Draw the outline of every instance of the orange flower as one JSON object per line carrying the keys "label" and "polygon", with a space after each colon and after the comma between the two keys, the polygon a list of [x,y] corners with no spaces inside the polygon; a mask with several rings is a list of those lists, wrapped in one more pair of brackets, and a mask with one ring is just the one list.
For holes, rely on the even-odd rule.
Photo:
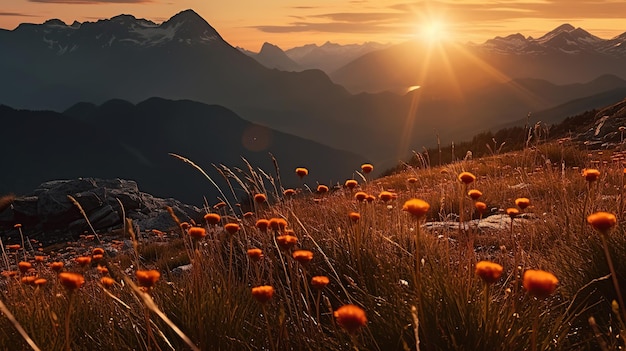
{"label": "orange flower", "polygon": [[115,284],[115,280],[110,277],[102,277],[100,280],[100,282],[103,286],[104,288],[109,289]]}
{"label": "orange flower", "polygon": [[297,192],[293,189],[289,188],[290,189],[287,189],[283,191],[283,195],[286,197],[290,197],[295,195],[296,193]]}
{"label": "orange flower", "polygon": [[88,256],[82,256],[80,257],[76,257],[75,260],[80,266],[86,266],[90,264],[92,260],[92,258]]}
{"label": "orange flower", "polygon": [[350,189],[354,189],[358,184],[358,182],[357,181],[353,179],[348,179],[350,180],[346,180],[345,185],[346,187]]}
{"label": "orange flower", "polygon": [[376,197],[373,195],[367,195],[366,200],[366,201],[370,203],[376,200]]}
{"label": "orange flower", "polygon": [[21,273],[24,274],[29,271],[32,267],[32,264],[29,262],[22,261],[18,263],[18,267]]}
{"label": "orange flower", "polygon": [[551,273],[545,271],[539,270],[525,270],[523,278],[523,285],[526,290],[533,295],[539,298],[545,298],[552,294],[555,290],[558,284],[558,279]]}
{"label": "orange flower", "polygon": [[312,287],[318,290],[322,290],[323,289],[328,285],[330,281],[328,277],[324,276],[313,276],[311,279],[310,283]]}
{"label": "orange flower", "polygon": [[234,234],[240,230],[240,228],[239,224],[235,223],[226,223],[228,224],[224,225],[224,229],[230,234]]}
{"label": "orange flower", "polygon": [[393,199],[394,198],[394,194],[388,191],[383,191],[379,194],[378,198],[384,202],[387,202]]}
{"label": "orange flower", "polygon": [[58,272],[63,269],[64,265],[64,263],[62,262],[53,262],[49,264],[49,266],[53,271]]}
{"label": "orange flower", "polygon": [[18,250],[22,247],[18,244],[12,244],[10,245],[6,245],[6,248],[10,250]]}
{"label": "orange flower", "polygon": [[208,225],[215,225],[219,224],[221,220],[221,216],[219,214],[213,213],[209,213],[204,215],[204,218]]}
{"label": "orange flower", "polygon": [[476,180],[476,176],[469,172],[463,172],[458,175],[458,177],[459,181],[463,182],[465,184],[470,184]]}
{"label": "orange flower", "polygon": [[367,174],[373,171],[374,167],[372,164],[366,163],[361,165],[361,169],[363,173]]}
{"label": "orange flower", "polygon": [[297,250],[292,253],[292,257],[298,262],[302,264],[305,264],[309,262],[313,259],[313,252],[312,252],[308,250]]}
{"label": "orange flower", "polygon": [[226,203],[222,201],[218,203],[213,206],[214,209],[217,210],[218,210],[226,206]]}
{"label": "orange flower", "polygon": [[511,217],[511,219],[515,218],[516,217],[520,214],[519,210],[516,208],[507,208],[506,210],[506,214]]}
{"label": "orange flower", "polygon": [[270,224],[270,221],[266,219],[260,219],[256,221],[255,226],[261,231],[265,233]]}
{"label": "orange flower", "polygon": [[140,286],[147,288],[149,288],[153,287],[160,277],[160,272],[156,270],[137,270],[136,273],[136,277],[138,282]]}
{"label": "orange flower", "polygon": [[21,278],[21,283],[27,285],[34,285],[34,283],[38,278],[35,276],[25,276]]}
{"label": "orange flower", "polygon": [[478,201],[478,202],[475,203],[475,207],[478,212],[482,214],[483,213],[486,211],[487,207],[487,205],[483,202]]}
{"label": "orange flower", "polygon": [[356,212],[350,212],[349,215],[350,220],[354,221],[352,222],[357,222],[360,218],[360,214]]}
{"label": "orange flower", "polygon": [[249,258],[255,261],[259,261],[260,260],[264,257],[263,254],[262,250],[258,248],[252,248],[247,250],[247,254]]}
{"label": "orange flower", "polygon": [[190,229],[189,227],[188,234],[189,236],[194,239],[201,239],[206,236],[206,231],[204,228],[200,227],[191,227]]}
{"label": "orange flower", "polygon": [[102,275],[107,275],[109,271],[108,272],[108,268],[104,266],[98,265],[97,268],[98,273]]}
{"label": "orange flower", "polygon": [[274,292],[274,288],[272,286],[264,285],[266,286],[261,286],[253,287],[251,291],[252,291],[252,295],[255,299],[261,303],[265,303],[270,300],[273,296]]}
{"label": "orange flower", "polygon": [[36,255],[35,257],[35,261],[41,263],[45,261],[46,257],[41,255]]}
{"label": "orange flower", "polygon": [[243,214],[243,218],[247,218],[245,219],[251,218],[255,215],[254,214],[253,212],[247,212]]}
{"label": "orange flower", "polygon": [[14,228],[18,229],[16,228],[21,228],[22,226],[22,224],[18,223],[19,224],[15,224],[14,227]]}
{"label": "orange flower", "polygon": [[271,218],[269,221],[269,227],[274,230],[276,231],[281,230],[285,230],[288,224],[287,221],[281,218]]}
{"label": "orange flower", "polygon": [[38,278],[34,280],[33,284],[36,286],[40,287],[46,284],[47,283],[47,279],[43,278]]}
{"label": "orange flower", "polygon": [[490,284],[496,282],[500,277],[504,268],[499,264],[487,261],[481,261],[476,263],[475,272],[484,282]]}
{"label": "orange flower", "polygon": [[429,210],[430,206],[428,203],[423,200],[414,198],[407,201],[404,203],[402,210],[408,212],[416,217],[420,218],[424,217]]}
{"label": "orange flower", "polygon": [[412,184],[417,183],[418,179],[415,177],[409,177],[407,180],[408,183]]}
{"label": "orange flower", "polygon": [[105,257],[101,254],[94,254],[96,255],[92,255],[93,262],[94,261],[99,261],[103,259]]}
{"label": "orange flower", "polygon": [[351,334],[356,333],[359,329],[367,324],[367,318],[364,310],[356,305],[348,304],[341,307],[334,312],[334,317],[336,318],[337,324]]}
{"label": "orange flower", "polygon": [[360,191],[354,194],[356,195],[354,196],[357,201],[363,201],[367,198],[368,194],[364,192]]}
{"label": "orange flower", "polygon": [[586,181],[591,182],[595,181],[599,178],[601,173],[599,170],[595,169],[585,169],[582,174]]}
{"label": "orange flower", "polygon": [[530,206],[530,200],[527,198],[517,198],[515,201],[515,203],[519,208],[523,210]]}
{"label": "orange flower", "polygon": [[468,196],[474,200],[478,200],[483,194],[479,190],[475,189],[471,189],[473,190],[469,190],[468,195]]}
{"label": "orange flower", "polygon": [[261,193],[254,195],[254,201],[258,203],[264,203],[267,199],[266,195]]}
{"label": "orange flower", "polygon": [[192,226],[187,222],[183,222],[180,224],[180,228],[183,230],[186,230]]}
{"label": "orange flower", "polygon": [[295,173],[301,178],[308,175],[308,169],[301,167],[299,167],[295,169]]}
{"label": "orange flower", "polygon": [[92,250],[92,255],[103,255],[105,252],[106,251],[102,248],[97,247]]}
{"label": "orange flower", "polygon": [[604,235],[608,234],[609,230],[615,226],[617,222],[616,216],[614,214],[606,212],[597,212],[592,214],[587,217],[587,222],[591,225],[602,234]]}
{"label": "orange flower", "polygon": [[276,237],[277,244],[281,247],[280,248],[284,250],[288,250],[294,246],[298,241],[297,237],[290,235],[279,235],[281,236]]}
{"label": "orange flower", "polygon": [[328,186],[324,185],[318,185],[317,188],[317,192],[319,193],[323,193],[321,194],[328,192],[329,190]]}
{"label": "orange flower", "polygon": [[70,291],[78,289],[84,285],[85,281],[84,276],[78,273],[63,272],[58,275],[60,284]]}

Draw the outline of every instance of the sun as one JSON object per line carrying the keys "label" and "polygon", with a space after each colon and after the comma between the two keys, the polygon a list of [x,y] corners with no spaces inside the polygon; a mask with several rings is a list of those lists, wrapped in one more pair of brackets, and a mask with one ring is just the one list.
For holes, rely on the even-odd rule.
{"label": "sun", "polygon": [[424,40],[431,43],[438,43],[444,41],[449,40],[449,34],[448,26],[446,22],[440,19],[433,19],[422,22],[419,26],[418,36]]}

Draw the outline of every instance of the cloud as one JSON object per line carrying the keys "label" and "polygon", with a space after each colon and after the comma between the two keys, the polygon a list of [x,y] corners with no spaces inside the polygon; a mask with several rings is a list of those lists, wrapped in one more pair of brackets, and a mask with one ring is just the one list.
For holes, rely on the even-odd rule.
{"label": "cloud", "polygon": [[30,2],[40,3],[63,4],[99,4],[122,3],[128,3],[132,4],[137,3],[149,3],[153,0],[27,0]]}
{"label": "cloud", "polygon": [[19,17],[36,17],[33,15],[24,13],[10,12],[0,12],[0,16]]}
{"label": "cloud", "polygon": [[402,32],[405,28],[401,25],[384,26],[382,25],[374,25],[366,23],[340,23],[336,22],[322,23],[298,22],[294,22],[287,25],[275,25],[257,26],[251,27],[267,33],[281,33],[304,32],[316,32],[339,33],[370,33],[393,32]]}

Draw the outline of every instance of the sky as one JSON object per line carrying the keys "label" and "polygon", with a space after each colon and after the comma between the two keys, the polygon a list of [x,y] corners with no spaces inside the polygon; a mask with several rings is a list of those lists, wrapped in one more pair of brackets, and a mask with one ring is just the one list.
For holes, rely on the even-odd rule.
{"label": "sky", "polygon": [[370,42],[395,43],[421,37],[480,43],[493,37],[519,33],[528,36],[538,37],[564,23],[569,23],[602,38],[610,38],[626,32],[626,1],[620,0],[435,0],[417,1],[385,0],[93,0],[1,0],[0,28],[11,30],[21,23],[43,23],[46,19],[57,18],[68,24],[109,18],[121,14],[127,14],[161,23],[182,10],[193,9],[209,23],[232,45],[257,52],[265,41],[286,49],[311,43],[322,44],[327,41],[342,44]]}

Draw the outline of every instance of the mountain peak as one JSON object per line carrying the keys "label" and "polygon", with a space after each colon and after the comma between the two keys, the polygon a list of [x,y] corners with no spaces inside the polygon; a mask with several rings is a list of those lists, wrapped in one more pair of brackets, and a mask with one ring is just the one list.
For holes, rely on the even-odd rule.
{"label": "mountain peak", "polygon": [[189,9],[182,11],[172,17],[167,21],[162,23],[161,28],[167,28],[176,31],[175,38],[179,40],[188,40],[199,39],[203,41],[210,41],[218,39],[223,40],[216,30],[203,18],[193,10]]}

